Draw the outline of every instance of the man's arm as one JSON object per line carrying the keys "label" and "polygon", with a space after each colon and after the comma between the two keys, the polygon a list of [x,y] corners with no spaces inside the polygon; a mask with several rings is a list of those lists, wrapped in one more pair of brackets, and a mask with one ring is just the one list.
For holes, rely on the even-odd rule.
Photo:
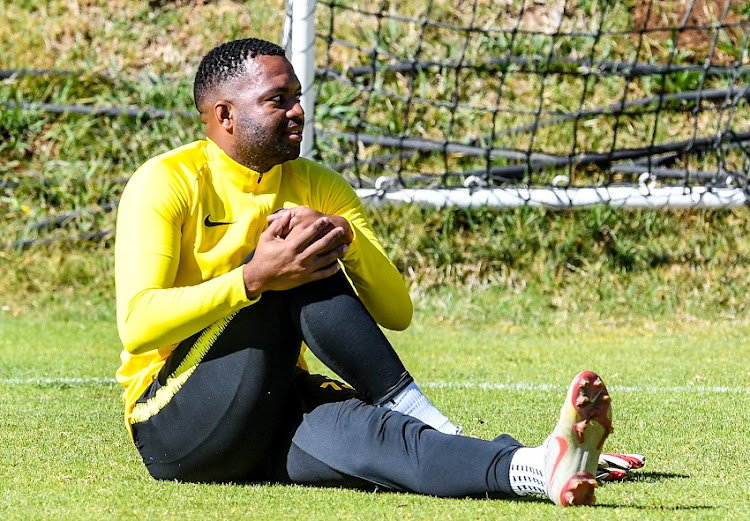
{"label": "man's arm", "polygon": [[319,219],[296,226],[293,232],[283,232],[287,222],[272,223],[261,235],[253,259],[246,265],[204,282],[190,286],[174,287],[180,256],[181,230],[190,208],[190,192],[179,176],[168,170],[156,168],[134,174],[124,193],[119,207],[115,251],[115,272],[117,295],[118,331],[126,349],[135,354],[175,344],[200,331],[212,323],[256,301],[264,291],[287,289],[331,275],[340,268],[336,260],[345,252],[344,229],[330,225],[329,219]]}
{"label": "man's arm", "polygon": [[[308,162],[311,184],[309,205],[330,217],[334,223],[337,218],[348,224],[347,238],[351,241],[349,247],[342,259],[347,274],[364,305],[373,317],[380,325],[389,329],[403,330],[411,323],[413,308],[408,290],[400,273],[389,259],[367,220],[363,206],[350,184],[340,175],[326,168]],[[336,223],[346,230],[347,226],[341,222]]]}
{"label": "man's arm", "polygon": [[134,174],[123,193],[118,210],[115,250],[115,272],[118,332],[125,348],[132,353],[139,353],[175,344],[203,329],[215,321],[251,303],[247,298],[240,268],[195,286],[174,287],[180,256],[182,228],[191,204],[190,190],[185,180],[169,168],[149,163]]}
{"label": "man's arm", "polygon": [[348,276],[365,306],[376,321],[385,328],[396,330],[405,330],[411,322],[413,314],[413,307],[409,292],[401,274],[388,257],[365,217],[361,203],[357,200],[358,206],[342,214],[351,224],[355,238],[342,258]]}

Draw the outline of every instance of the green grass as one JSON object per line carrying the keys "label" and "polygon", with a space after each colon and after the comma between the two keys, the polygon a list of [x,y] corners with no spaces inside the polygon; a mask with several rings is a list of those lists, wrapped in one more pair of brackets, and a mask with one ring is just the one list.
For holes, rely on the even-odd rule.
{"label": "green grass", "polygon": [[[421,305],[412,328],[390,336],[405,361],[435,403],[473,435],[488,438],[507,431],[528,444],[540,443],[551,429],[569,378],[585,366],[603,374],[612,392],[615,430],[605,446],[612,450],[641,452],[647,455],[647,466],[625,483],[603,485],[597,493],[599,507],[564,510],[542,501],[443,499],[404,494],[271,485],[200,485],[156,482],[149,477],[123,427],[119,388],[109,380],[118,364],[119,344],[109,303],[92,307],[73,298],[63,320],[56,311],[14,318],[0,312],[0,415],[3,432],[0,448],[0,487],[5,496],[0,506],[1,519],[287,519],[291,520],[486,519],[746,519],[750,513],[747,426],[750,419],[750,371],[748,367],[750,326],[733,321],[681,324],[666,317],[637,327],[562,320],[557,311],[547,311],[547,321],[520,328],[495,319],[494,310],[474,311],[476,321],[464,325],[447,320]],[[493,299],[498,292],[488,289],[470,294],[458,293],[452,305],[457,313],[467,313],[466,298]],[[536,386],[536,390],[506,388],[516,385]],[[314,359],[313,370],[324,369]]]}
{"label": "green grass", "polygon": [[[606,447],[646,453],[648,465],[627,483],[603,486],[598,495],[600,507],[564,511],[542,501],[486,501],[259,484],[251,486],[162,483],[150,480],[124,430],[119,388],[111,382],[120,350],[113,319],[112,239],[96,244],[63,241],[22,250],[0,248],[0,486],[0,519],[364,519],[750,519],[750,476],[747,429],[750,424],[750,322],[747,318],[747,282],[750,278],[750,210],[650,212],[599,208],[567,213],[528,208],[503,212],[403,208],[371,209],[373,225],[410,286],[417,308],[416,322],[408,331],[390,336],[432,399],[470,434],[489,438],[506,431],[529,443],[539,443],[552,427],[568,380],[585,366],[601,372],[612,389],[616,430]],[[257,35],[277,42],[283,19],[283,1],[180,0],[0,1],[0,62],[4,68],[52,68],[86,72],[82,76],[24,77],[0,81],[0,101],[192,110],[191,79],[199,58],[220,40]],[[1,109],[0,114],[0,181],[18,185],[0,189],[0,245],[18,239],[55,239],[114,227],[114,214],[96,210],[119,197],[123,182],[147,157],[204,136],[197,117],[147,121]],[[413,135],[441,140],[450,128],[453,139],[487,144],[499,75],[444,70],[414,77],[414,96],[450,103],[458,79],[460,102],[479,108],[454,113],[417,101],[407,110],[401,101],[368,91],[366,77],[347,86],[323,82],[316,119],[326,128],[348,130],[364,105],[372,126],[398,132],[410,124]],[[532,122],[530,117],[507,110],[536,111],[542,89],[542,110],[576,111],[585,88],[584,109],[620,100],[627,87],[628,99],[695,88],[696,74],[675,74],[667,78],[573,77],[552,70],[547,82],[512,67],[503,71],[503,95],[495,125],[500,131]],[[657,142],[713,133],[726,121],[709,109],[695,114],[662,113],[658,126],[652,113],[619,116],[618,145],[640,146],[654,136]],[[534,146],[554,152],[610,148],[616,118],[604,115],[584,122],[539,128]],[[364,51],[333,45],[329,65],[345,67],[367,62],[378,19],[337,8],[334,35],[353,39]],[[546,58],[552,41],[546,36],[519,33],[514,39],[476,34],[467,53],[470,61],[513,53],[526,58]],[[475,158],[430,153],[401,158],[389,164],[420,173],[477,167]],[[379,40],[384,50],[410,55],[419,43],[419,25],[388,19]],[[423,56],[461,57],[464,34],[430,27],[434,40],[423,42]],[[635,37],[611,33],[596,44],[596,59],[634,61]],[[605,2],[574,2],[566,24],[593,31]],[[628,31],[632,26],[632,8],[649,2],[608,3],[605,31]],[[466,24],[472,16],[471,4],[435,0],[432,11],[451,23]],[[666,35],[658,32],[645,36],[639,59],[651,63],[667,63]],[[555,53],[589,55],[590,37],[558,37]],[[402,75],[382,73],[375,88],[408,95],[411,80]],[[528,3],[522,29],[545,29],[544,6]],[[35,223],[81,209],[85,212],[59,228],[35,229]],[[675,160],[678,166],[715,168],[715,154]],[[527,148],[532,137],[527,133],[497,139],[494,146]],[[520,12],[520,0],[506,3],[499,23],[512,24]],[[346,159],[335,146],[321,143],[321,153],[333,163]],[[675,64],[704,63],[698,51],[677,54]],[[479,17],[497,17],[497,6],[491,1],[477,3]],[[743,156],[728,150],[722,158],[728,168],[741,167]],[[417,2],[400,5],[404,15],[419,17],[422,7]],[[740,103],[733,121],[745,130],[747,103]],[[731,46],[714,58],[726,64],[742,50]],[[596,182],[624,180],[589,171],[578,173]],[[329,7],[319,8],[321,32],[329,31]],[[392,151],[363,145],[360,158]],[[361,164],[359,175],[376,177],[383,172]],[[726,87],[728,79],[708,80],[706,87]],[[746,20],[748,7],[732,10]]]}

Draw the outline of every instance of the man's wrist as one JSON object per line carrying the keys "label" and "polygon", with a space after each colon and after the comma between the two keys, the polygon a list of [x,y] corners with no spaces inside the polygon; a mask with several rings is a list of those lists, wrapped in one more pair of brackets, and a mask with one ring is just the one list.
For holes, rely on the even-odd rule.
{"label": "man's wrist", "polygon": [[245,292],[249,300],[256,300],[262,295],[263,290],[261,281],[257,280],[251,267],[252,260],[243,266],[243,278],[245,286]]}

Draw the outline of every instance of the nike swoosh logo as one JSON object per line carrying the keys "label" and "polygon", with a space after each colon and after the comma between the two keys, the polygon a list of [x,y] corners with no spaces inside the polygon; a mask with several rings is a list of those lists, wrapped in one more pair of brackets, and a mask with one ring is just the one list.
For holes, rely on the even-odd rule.
{"label": "nike swoosh logo", "polygon": [[211,227],[229,225],[235,223],[236,221],[229,222],[211,221],[210,218],[210,214],[205,217],[204,221],[204,225],[207,227]]}

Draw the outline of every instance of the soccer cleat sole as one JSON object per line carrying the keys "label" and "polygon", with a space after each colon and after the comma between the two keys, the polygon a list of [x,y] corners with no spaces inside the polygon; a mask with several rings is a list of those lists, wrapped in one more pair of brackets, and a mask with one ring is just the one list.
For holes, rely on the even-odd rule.
{"label": "soccer cleat sole", "polygon": [[576,376],[570,386],[555,429],[547,442],[547,458],[552,466],[547,473],[548,485],[548,495],[554,503],[565,506],[590,505],[595,502],[595,491],[597,484],[595,477],[600,453],[607,436],[612,432],[611,417],[611,400],[605,385],[595,372],[585,371]]}
{"label": "soccer cleat sole", "polygon": [[625,470],[616,468],[608,467],[604,468],[600,467],[597,470],[596,478],[597,482],[613,482],[624,481],[627,477],[629,473]]}
{"label": "soccer cleat sole", "polygon": [[565,484],[561,492],[559,505],[567,506],[593,505],[596,499],[595,494],[595,490],[598,486],[597,480],[587,473],[576,473]]}

